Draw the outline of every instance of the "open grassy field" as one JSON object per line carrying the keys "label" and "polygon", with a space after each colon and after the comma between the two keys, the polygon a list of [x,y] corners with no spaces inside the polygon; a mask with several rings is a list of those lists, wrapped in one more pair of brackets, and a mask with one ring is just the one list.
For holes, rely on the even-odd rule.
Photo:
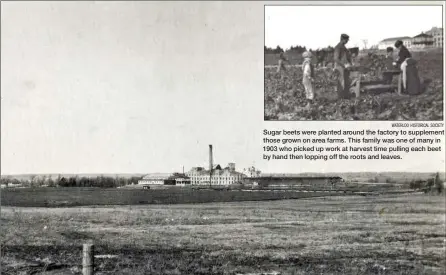
{"label": "open grassy field", "polygon": [[80,274],[82,243],[88,239],[94,240],[96,247],[96,262],[97,274],[243,274],[264,272],[289,274],[445,274],[445,197],[414,194],[413,195],[356,197],[357,196],[313,198],[293,200],[196,204],[55,208],[35,208],[1,207],[2,274],[37,274],[46,268],[48,274]]}
{"label": "open grassy field", "polygon": [[292,199],[321,196],[327,196],[330,194],[318,192],[307,193],[298,191],[280,192],[256,192],[234,191],[200,190],[194,190],[190,188],[173,188],[157,190],[153,190],[114,188],[107,189],[95,188],[74,188],[35,188],[3,189],[0,193],[2,206],[8,206],[31,207],[59,207],[97,205],[133,205],[156,204],[200,203],[217,202],[246,201],[251,201]]}

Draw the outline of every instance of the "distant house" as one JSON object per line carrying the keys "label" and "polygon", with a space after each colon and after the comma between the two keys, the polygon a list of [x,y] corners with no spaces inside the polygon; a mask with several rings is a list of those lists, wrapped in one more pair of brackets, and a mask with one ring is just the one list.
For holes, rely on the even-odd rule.
{"label": "distant house", "polygon": [[433,44],[434,47],[443,47],[444,38],[443,33],[443,28],[440,28],[434,27],[430,30],[425,32],[427,34],[432,36],[434,41]]}
{"label": "distant house", "polygon": [[421,33],[413,38],[412,45],[412,47],[416,48],[420,48],[431,47],[434,45],[434,37],[431,35],[425,33]]}
{"label": "distant house", "polygon": [[170,177],[173,178],[175,181],[175,185],[180,186],[186,186],[191,184],[191,179],[187,176],[185,174],[175,173]]}
{"label": "distant house", "polygon": [[378,43],[378,49],[382,49],[383,50],[387,48],[388,47],[395,47],[394,45],[397,40],[400,40],[404,43],[402,44],[408,48],[411,48],[412,44],[412,38],[408,36],[402,36],[404,37],[399,37],[387,38]]}
{"label": "distant house", "polygon": [[4,188],[20,188],[24,187],[22,183],[15,183],[9,182],[5,184],[1,184],[1,188],[3,189]]}
{"label": "distant house", "polygon": [[138,182],[139,185],[189,185],[190,183],[190,178],[183,174],[177,173],[152,173],[146,175],[141,179]]}

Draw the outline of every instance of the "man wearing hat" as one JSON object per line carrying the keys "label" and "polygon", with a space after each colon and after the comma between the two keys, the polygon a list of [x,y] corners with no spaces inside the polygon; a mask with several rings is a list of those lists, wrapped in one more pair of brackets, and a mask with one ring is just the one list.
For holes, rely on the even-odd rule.
{"label": "man wearing hat", "polygon": [[349,42],[349,36],[346,34],[341,34],[340,41],[334,49],[334,58],[335,68],[339,73],[337,89],[338,97],[341,98],[346,98],[349,96],[350,80],[350,74],[348,68],[352,66],[351,57],[348,50],[345,45]]}

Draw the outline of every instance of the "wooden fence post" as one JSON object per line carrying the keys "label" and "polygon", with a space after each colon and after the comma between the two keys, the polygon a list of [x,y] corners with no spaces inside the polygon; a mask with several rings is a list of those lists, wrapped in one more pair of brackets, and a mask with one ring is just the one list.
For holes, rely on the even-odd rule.
{"label": "wooden fence post", "polygon": [[90,243],[84,243],[83,246],[83,256],[82,261],[83,271],[83,275],[93,275],[94,273],[94,246],[92,242],[88,242]]}

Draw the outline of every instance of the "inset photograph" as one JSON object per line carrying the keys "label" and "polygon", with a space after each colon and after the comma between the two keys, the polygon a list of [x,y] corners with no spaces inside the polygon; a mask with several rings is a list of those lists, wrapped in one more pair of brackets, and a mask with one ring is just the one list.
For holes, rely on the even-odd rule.
{"label": "inset photograph", "polygon": [[443,47],[444,36],[442,6],[310,6],[265,5],[264,82],[264,121],[295,121],[299,120],[318,121],[349,121],[353,120],[368,121],[376,120],[389,121],[443,121],[444,110],[443,67],[444,58]]}

